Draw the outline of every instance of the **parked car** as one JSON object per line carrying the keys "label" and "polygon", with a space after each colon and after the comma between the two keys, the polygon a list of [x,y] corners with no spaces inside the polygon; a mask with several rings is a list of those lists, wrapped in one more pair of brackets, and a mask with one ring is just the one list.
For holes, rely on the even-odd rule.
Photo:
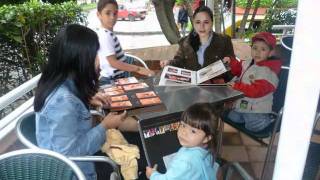
{"label": "parked car", "polygon": [[118,15],[118,19],[124,20],[127,19],[130,21],[134,21],[138,19],[143,20],[144,20],[146,16],[147,10],[142,8],[135,8],[135,7],[128,4],[119,4]]}

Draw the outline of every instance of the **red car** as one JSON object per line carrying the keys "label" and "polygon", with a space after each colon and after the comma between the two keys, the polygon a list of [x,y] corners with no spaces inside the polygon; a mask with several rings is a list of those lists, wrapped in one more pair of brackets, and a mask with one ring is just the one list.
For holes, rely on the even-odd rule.
{"label": "red car", "polygon": [[129,5],[123,4],[119,4],[118,15],[118,19],[124,20],[127,19],[130,21],[134,21],[138,19],[143,20],[145,19],[147,10],[145,9],[130,7]]}

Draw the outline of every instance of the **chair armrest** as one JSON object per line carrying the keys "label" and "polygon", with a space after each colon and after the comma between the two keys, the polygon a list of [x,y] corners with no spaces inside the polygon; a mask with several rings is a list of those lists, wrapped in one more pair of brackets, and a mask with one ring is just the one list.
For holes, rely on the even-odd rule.
{"label": "chair armrest", "polygon": [[120,174],[119,171],[120,173],[119,169],[118,164],[109,158],[105,156],[73,156],[71,157],[67,157],[71,160],[74,161],[78,161],[95,162],[103,162],[107,163],[113,167],[114,171],[115,171],[119,174]]}

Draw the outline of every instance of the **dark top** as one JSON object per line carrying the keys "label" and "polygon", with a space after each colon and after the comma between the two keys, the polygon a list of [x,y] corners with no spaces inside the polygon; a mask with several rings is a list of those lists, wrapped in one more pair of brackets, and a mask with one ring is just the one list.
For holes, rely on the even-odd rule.
{"label": "dark top", "polygon": [[[205,67],[219,60],[221,60],[225,57],[235,57],[232,43],[230,37],[225,35],[220,34],[213,32],[212,37],[212,39],[209,45],[206,49],[204,53],[204,62],[202,67],[198,62],[198,59],[197,52],[195,52],[190,43],[190,35],[187,36],[183,38],[179,41],[179,48],[173,59],[170,63],[170,65],[194,71],[197,71],[204,67]],[[229,81],[231,77],[224,77],[225,80]],[[226,76],[230,76],[232,75],[228,75]]]}
{"label": "dark top", "polygon": [[188,13],[186,9],[182,8],[180,8],[178,15],[178,23],[188,23]]}

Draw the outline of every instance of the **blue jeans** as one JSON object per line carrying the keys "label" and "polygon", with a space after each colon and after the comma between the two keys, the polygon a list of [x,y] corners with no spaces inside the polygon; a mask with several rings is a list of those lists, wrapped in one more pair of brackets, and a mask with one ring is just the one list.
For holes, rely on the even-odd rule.
{"label": "blue jeans", "polygon": [[232,121],[238,123],[245,123],[245,128],[251,131],[256,132],[262,130],[268,126],[272,121],[272,117],[267,113],[242,113],[232,110],[228,113],[227,117]]}

